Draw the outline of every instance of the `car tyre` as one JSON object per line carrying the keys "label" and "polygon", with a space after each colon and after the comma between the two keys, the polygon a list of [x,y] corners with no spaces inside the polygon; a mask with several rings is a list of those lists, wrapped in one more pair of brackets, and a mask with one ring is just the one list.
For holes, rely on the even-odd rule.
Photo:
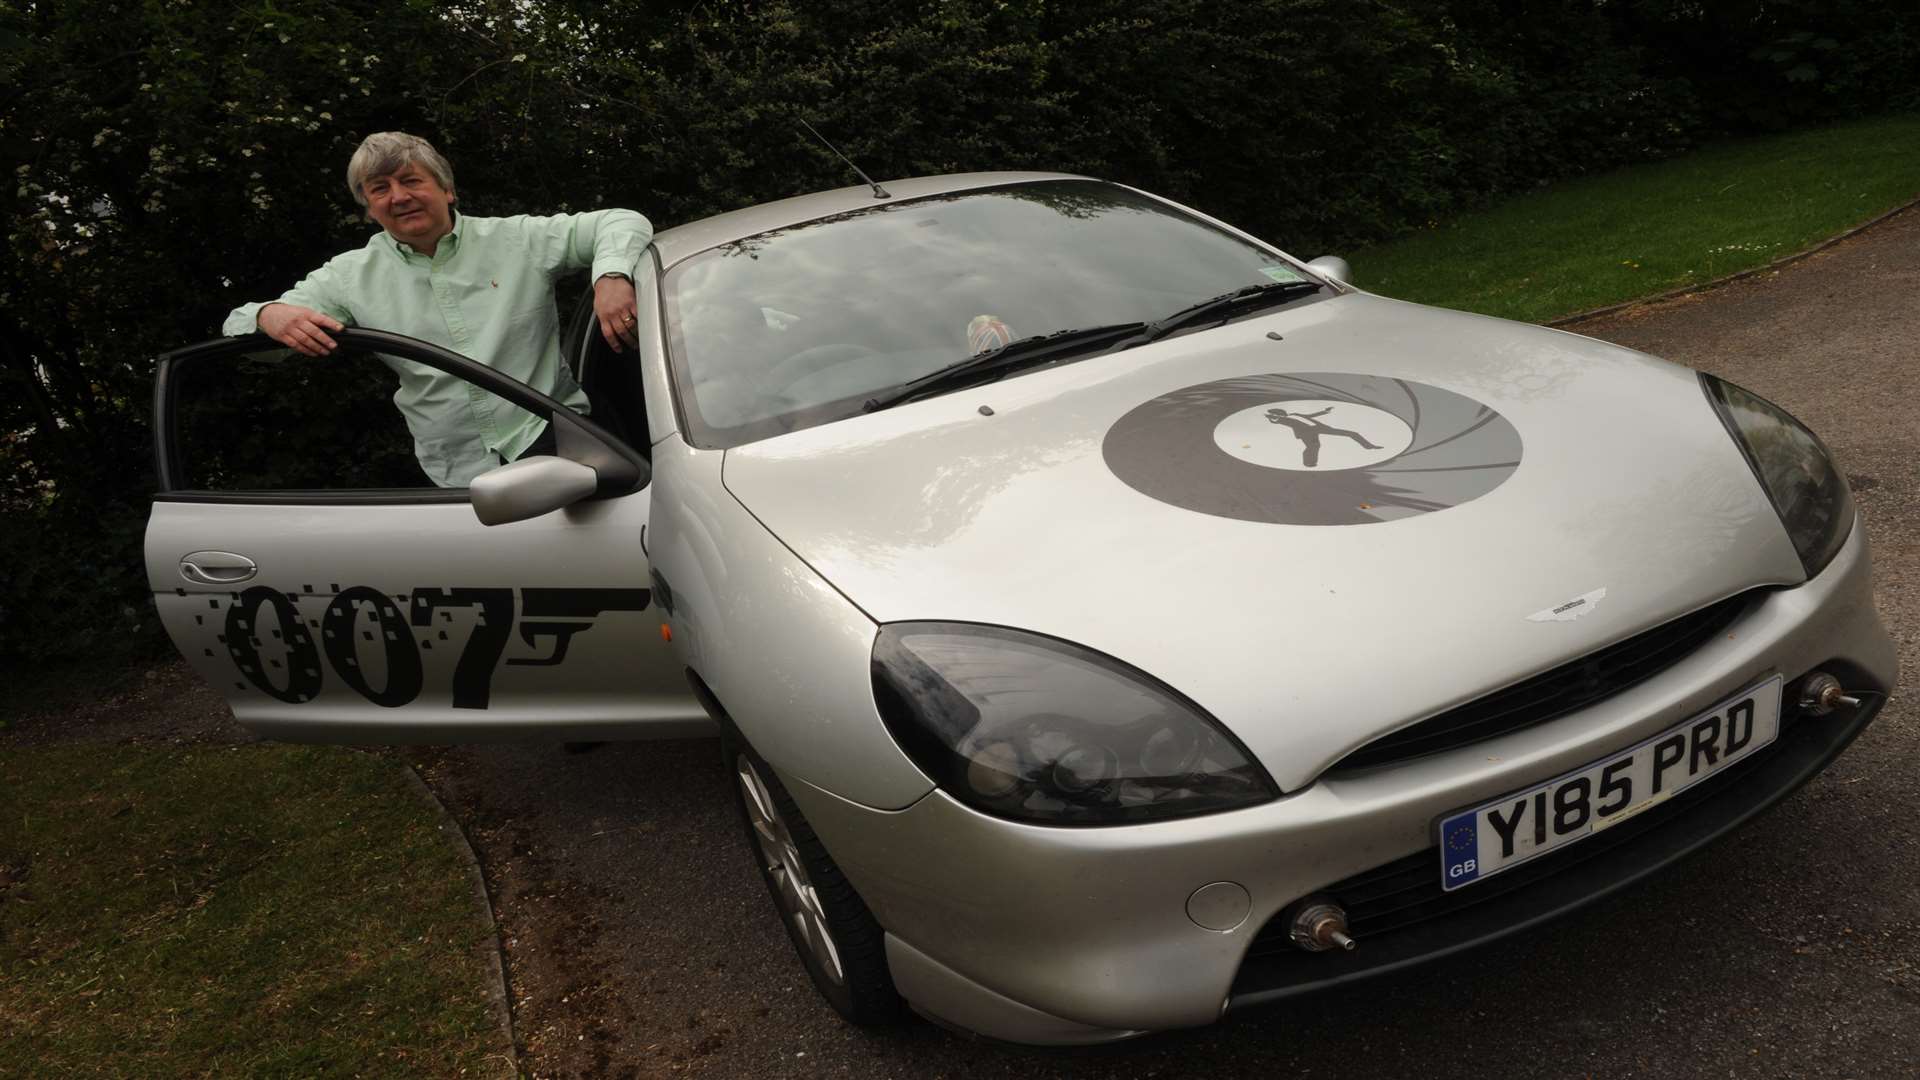
{"label": "car tyre", "polygon": [[836,865],[773,770],[739,738],[729,733],[722,745],[750,848],[788,935],[819,992],[846,1020],[859,1025],[880,1025],[897,1021],[903,1009],[887,965],[883,931],[867,906]]}

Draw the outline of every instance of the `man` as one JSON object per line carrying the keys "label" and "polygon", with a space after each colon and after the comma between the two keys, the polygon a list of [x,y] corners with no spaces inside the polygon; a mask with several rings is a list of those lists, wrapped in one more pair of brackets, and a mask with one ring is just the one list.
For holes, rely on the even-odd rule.
{"label": "man", "polygon": [[[552,283],[568,271],[590,268],[594,283],[594,309],[601,334],[616,353],[634,344],[637,310],[632,275],[653,235],[649,221],[634,211],[615,209],[568,215],[483,218],[460,215],[451,165],[425,140],[403,132],[368,135],[350,159],[346,180],[355,199],[382,228],[364,247],[332,258],[273,302],[244,304],[229,315],[222,329],[231,336],[259,331],[305,356],[326,356],[338,346],[330,334],[350,325],[391,331],[433,343],[480,361],[584,413],[587,401],[561,357]],[[553,440],[545,420],[434,368],[396,358],[382,358],[401,378],[394,400],[406,419],[421,467],[438,486],[458,487],[491,468],[533,453],[552,453]]]}

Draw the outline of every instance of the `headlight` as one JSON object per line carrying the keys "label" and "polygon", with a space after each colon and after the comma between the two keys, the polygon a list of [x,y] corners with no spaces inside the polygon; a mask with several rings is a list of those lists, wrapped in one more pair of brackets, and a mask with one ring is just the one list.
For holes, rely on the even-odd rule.
{"label": "headlight", "polygon": [[1809,579],[1829,563],[1849,535],[1855,514],[1849,489],[1820,439],[1785,411],[1745,389],[1704,373],[1701,378],[1711,402],[1738,444],[1770,498],[1799,555]]}
{"label": "headlight", "polygon": [[949,793],[975,809],[996,816],[1051,825],[1100,825],[1181,817],[1256,804],[1278,796],[1275,784],[1230,734],[1177,693],[1099,653],[1038,635],[996,627],[950,623],[902,623],[883,626],[873,651],[873,680],[879,712],[905,751]]}

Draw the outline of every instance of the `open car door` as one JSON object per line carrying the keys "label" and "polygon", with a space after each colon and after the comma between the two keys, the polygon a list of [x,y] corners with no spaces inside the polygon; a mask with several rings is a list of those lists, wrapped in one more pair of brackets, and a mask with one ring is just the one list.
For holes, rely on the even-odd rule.
{"label": "open car door", "polygon": [[[278,739],[362,743],[453,742],[511,738],[584,739],[671,737],[712,733],[653,612],[645,540],[651,498],[647,449],[486,366],[424,342],[378,331],[350,329],[335,335],[342,348],[324,359],[294,356],[262,336],[214,340],[170,353],[158,363],[154,417],[159,485],[145,538],[147,572],[160,618],[176,646],[250,730]],[[479,408],[494,395],[548,419],[556,438],[557,457],[524,459],[476,478],[472,488],[435,488],[415,461],[412,439],[391,399],[396,375],[412,364],[464,379]],[[628,415],[643,415],[643,402],[624,402]]]}

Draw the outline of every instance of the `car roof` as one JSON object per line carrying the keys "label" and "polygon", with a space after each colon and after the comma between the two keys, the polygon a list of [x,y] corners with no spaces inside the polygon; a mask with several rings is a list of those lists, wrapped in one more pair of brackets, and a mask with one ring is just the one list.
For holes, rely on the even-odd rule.
{"label": "car roof", "polygon": [[663,266],[668,268],[689,255],[764,232],[833,215],[924,196],[978,188],[1033,181],[1088,178],[1066,173],[1003,171],[941,175],[882,181],[881,185],[891,196],[890,200],[877,200],[871,187],[864,184],[782,199],[716,215],[661,231],[653,238]]}

